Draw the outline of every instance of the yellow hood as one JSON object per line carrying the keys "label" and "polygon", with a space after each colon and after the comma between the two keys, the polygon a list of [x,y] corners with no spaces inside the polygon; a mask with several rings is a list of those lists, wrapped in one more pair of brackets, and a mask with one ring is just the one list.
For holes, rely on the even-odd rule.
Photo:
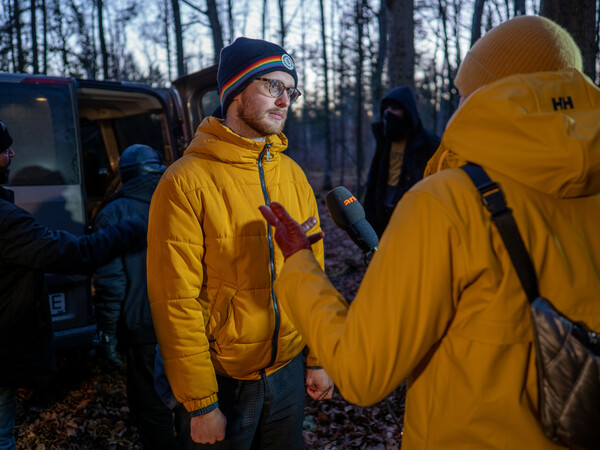
{"label": "yellow hood", "polygon": [[[451,119],[444,134],[440,147],[429,162],[425,175],[431,174],[448,167],[458,167],[466,161],[474,162],[517,181],[537,191],[547,193],[559,198],[579,197],[600,193],[600,99],[600,90],[584,75],[573,68],[558,72],[546,72],[508,77],[486,86],[475,92],[457,111]],[[490,132],[490,124],[495,124],[494,131]],[[576,111],[570,105],[577,105]]]}

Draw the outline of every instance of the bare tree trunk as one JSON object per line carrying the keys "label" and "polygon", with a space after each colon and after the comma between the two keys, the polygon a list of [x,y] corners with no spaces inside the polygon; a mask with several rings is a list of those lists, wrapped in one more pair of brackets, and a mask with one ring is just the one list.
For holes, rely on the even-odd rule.
{"label": "bare tree trunk", "polygon": [[388,62],[390,83],[392,87],[397,86],[406,86],[414,90],[414,63],[415,59],[414,44],[414,21],[413,17],[414,7],[414,0],[386,0],[386,5],[389,16],[389,23],[390,25],[388,34],[389,46],[389,53]]}
{"label": "bare tree trunk", "polygon": [[380,9],[377,15],[379,30],[378,52],[375,66],[373,67],[371,93],[372,91],[372,101],[373,113],[374,115],[379,113],[380,99],[384,96],[383,89],[382,78],[384,65],[387,54],[387,15],[384,2],[382,0],[380,4]]}
{"label": "bare tree trunk", "polygon": [[268,0],[263,0],[262,24],[262,39],[265,40],[266,38],[267,15],[268,9]]}
{"label": "bare tree trunk", "polygon": [[31,0],[30,7],[31,17],[31,21],[30,28],[31,26],[32,52],[32,57],[33,73],[38,75],[39,71],[38,46],[37,37],[37,30],[36,7],[36,0]]}
{"label": "bare tree trunk", "polygon": [[10,56],[10,61],[12,64],[12,70],[16,71],[17,64],[16,57],[16,50],[14,45],[15,25],[12,0],[5,0],[4,3],[7,9],[8,13],[8,49]]}
{"label": "bare tree trunk", "polygon": [[69,62],[67,44],[67,37],[64,29],[63,14],[63,10],[61,10],[61,4],[58,0],[53,3],[53,16],[56,23],[56,27],[59,43],[60,44],[57,49],[60,55],[60,59],[62,66],[62,73],[68,73],[69,67]]}
{"label": "bare tree trunk", "polygon": [[285,13],[284,15],[285,0],[278,0],[279,8],[280,16],[279,14],[280,24],[280,43],[281,47],[285,48],[286,29],[285,24]]}
{"label": "bare tree trunk", "polygon": [[43,53],[42,57],[43,65],[43,73],[47,75],[48,69],[48,17],[46,5],[46,0],[41,0],[42,9],[43,31]]}
{"label": "bare tree trunk", "polygon": [[227,4],[228,6],[228,14],[229,36],[229,43],[233,42],[235,38],[234,22],[233,11],[233,7],[232,0],[228,0]]}
{"label": "bare tree trunk", "polygon": [[109,68],[108,53],[106,44],[104,28],[103,21],[103,11],[104,7],[103,4],[103,0],[97,0],[98,22],[98,30],[100,45],[102,59],[103,73],[103,79],[106,80],[109,78]]}
{"label": "bare tree trunk", "polygon": [[540,0],[540,15],[548,18],[556,22],[565,28],[570,33],[581,50],[583,59],[583,70],[591,79],[596,80],[596,70],[595,63],[598,50],[596,14],[596,0],[579,0],[575,2],[568,2],[557,0]]}
{"label": "bare tree trunk", "polygon": [[342,74],[336,68],[336,43],[335,41],[337,36],[341,41],[341,37],[336,32],[337,9],[338,7],[337,2],[334,0],[330,2],[329,21],[330,33],[331,37],[330,39],[331,57],[329,67],[333,70],[333,75],[330,79],[330,91],[332,95],[330,99],[332,110],[330,111],[331,115],[330,124],[331,134],[331,138],[333,145],[331,152],[332,167],[332,171],[337,167],[338,155],[338,151],[341,151],[341,143],[335,130],[341,126],[339,122],[339,102],[336,102],[336,92],[339,92],[339,82]]}
{"label": "bare tree trunk", "polygon": [[482,19],[483,12],[484,8],[485,0],[475,0],[474,10],[472,19],[471,40],[471,48],[480,37],[481,37]]}
{"label": "bare tree trunk", "polygon": [[330,101],[329,92],[329,71],[327,49],[327,42],[325,22],[324,4],[324,0],[319,0],[320,11],[321,15],[321,28],[322,50],[324,81],[324,106],[323,111],[324,115],[325,137],[325,163],[323,185],[323,189],[330,190],[332,185],[331,181],[332,159],[332,151],[333,147],[331,131],[331,125],[329,105]]}
{"label": "bare tree trunk", "polygon": [[[442,87],[442,92],[450,93],[451,94],[453,82],[453,72],[450,61],[449,40],[450,39],[448,29],[448,15],[446,2],[442,0],[438,0],[438,16],[441,23],[443,33],[442,38],[444,53],[444,63],[442,72],[443,76]],[[442,97],[440,101],[440,110],[442,113],[442,119],[444,127],[454,108],[453,109],[452,95],[449,99],[445,99]]]}
{"label": "bare tree trunk", "polygon": [[[337,127],[340,144],[340,160],[339,158],[340,174],[339,185],[344,185],[345,179],[347,156],[349,152],[347,142],[347,131],[350,127],[346,126],[351,119],[348,116],[348,94],[346,86],[346,82],[348,78],[348,67],[346,63],[347,48],[347,41],[344,37],[343,33],[347,28],[343,14],[340,20],[340,34],[338,51],[333,53],[338,55],[338,68],[335,72],[339,78],[338,88],[336,97],[338,98],[337,108],[340,112],[338,119]],[[343,0],[335,0],[336,8],[341,9],[340,4],[344,5]]]}
{"label": "bare tree trunk", "polygon": [[[302,59],[298,71],[303,83],[306,83],[306,69],[308,64],[308,60],[307,56],[308,52],[306,41],[307,20],[306,15],[305,0],[300,0],[301,8],[301,37],[301,57]],[[308,149],[308,137],[309,123],[307,101],[302,101],[302,110],[300,116],[301,123],[299,137],[299,143],[302,153],[302,159],[304,167],[306,168],[309,160]],[[310,94],[305,90],[305,99]]]}
{"label": "bare tree trunk", "polygon": [[218,15],[217,6],[215,0],[207,0],[207,9],[206,14],[208,17],[212,34],[213,40],[214,60],[214,64],[219,62],[220,53],[224,45],[223,42],[223,36],[222,29]]}
{"label": "bare tree trunk", "polygon": [[168,80],[172,80],[171,50],[169,27],[169,4],[168,0],[165,0],[164,4],[165,10],[164,18],[165,34],[166,56],[167,64]]}
{"label": "bare tree trunk", "polygon": [[183,42],[181,20],[179,5],[179,0],[172,0],[172,8],[175,30],[176,51],[177,67],[177,76],[180,77],[184,76],[186,72],[184,64],[184,55]]}
{"label": "bare tree trunk", "polygon": [[454,85],[454,79],[457,71],[462,61],[462,56],[460,42],[460,30],[461,26],[459,18],[460,18],[461,0],[453,0],[454,17],[453,24],[454,35],[453,33],[455,52],[455,63],[454,67],[449,66],[449,83],[450,103],[451,111],[455,111],[458,106],[459,100],[459,94]]}
{"label": "bare tree trunk", "polygon": [[364,163],[363,135],[362,131],[363,127],[363,113],[364,109],[363,100],[363,72],[362,63],[364,56],[364,51],[362,42],[364,34],[364,0],[356,0],[356,7],[357,43],[356,85],[356,114],[355,118],[356,140],[356,194],[359,198],[362,197],[362,171]]}
{"label": "bare tree trunk", "polygon": [[526,4],[525,0],[514,0],[514,16],[523,15],[527,14],[526,13]]}
{"label": "bare tree trunk", "polygon": [[[596,23],[596,49],[600,43],[600,7],[599,7],[597,12]],[[600,83],[598,73],[596,73],[596,77],[594,80],[597,86]],[[597,51],[596,54],[596,64],[600,55],[599,55]]]}
{"label": "bare tree trunk", "polygon": [[17,40],[17,64],[16,71],[21,73],[25,71],[25,62],[23,46],[22,38],[22,34],[21,11],[20,0],[14,0],[14,8],[13,12],[14,22],[14,28]]}

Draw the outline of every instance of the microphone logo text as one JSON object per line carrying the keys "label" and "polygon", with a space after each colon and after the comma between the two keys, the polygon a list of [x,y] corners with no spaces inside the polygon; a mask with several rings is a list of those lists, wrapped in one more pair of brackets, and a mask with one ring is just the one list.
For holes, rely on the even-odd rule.
{"label": "microphone logo text", "polygon": [[346,206],[358,200],[357,199],[355,196],[352,196],[344,200],[344,205]]}

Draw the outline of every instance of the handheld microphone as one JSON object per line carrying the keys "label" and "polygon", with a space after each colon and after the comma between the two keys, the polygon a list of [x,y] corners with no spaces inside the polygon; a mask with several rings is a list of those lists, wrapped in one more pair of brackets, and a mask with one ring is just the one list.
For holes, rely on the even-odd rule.
{"label": "handheld microphone", "polygon": [[365,213],[363,207],[357,199],[349,190],[342,186],[338,186],[327,193],[325,197],[326,205],[333,220],[338,227],[346,232],[356,245],[365,253],[373,253],[377,248],[379,239],[376,233],[365,217]]}

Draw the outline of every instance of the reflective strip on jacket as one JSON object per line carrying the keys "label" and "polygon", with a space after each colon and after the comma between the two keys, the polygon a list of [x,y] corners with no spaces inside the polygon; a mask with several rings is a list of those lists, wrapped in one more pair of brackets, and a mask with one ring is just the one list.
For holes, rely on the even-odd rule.
{"label": "reflective strip on jacket", "polygon": [[537,381],[528,303],[506,250],[472,182],[459,167],[467,160],[480,164],[503,189],[538,274],[540,290],[561,311],[576,320],[581,320],[600,331],[600,90],[576,70],[506,77],[477,91],[456,112],[430,165],[433,174],[414,186],[398,204],[351,307],[334,291],[308,250],[289,257],[275,286],[284,307],[343,395],[349,401],[367,406],[381,400],[408,377],[408,385],[402,449],[549,449],[557,447],[545,437],[537,421]]}
{"label": "reflective strip on jacket", "polygon": [[[176,398],[190,411],[201,410],[217,401],[217,386],[215,373],[238,379],[259,379],[261,369],[270,374],[292,360],[306,345],[272,295],[271,263],[276,278],[283,264],[283,255],[267,231],[267,224],[257,207],[271,201],[283,203],[297,221],[304,221],[310,216],[319,217],[313,192],[299,166],[281,153],[288,146],[284,134],[269,136],[266,143],[243,138],[225,127],[219,119],[210,116],[201,123],[194,139],[182,158],[169,167],[158,186],[151,203],[148,239],[148,285],[152,314],[166,373]],[[323,244],[318,242],[313,248],[319,262],[323,264]]]}

